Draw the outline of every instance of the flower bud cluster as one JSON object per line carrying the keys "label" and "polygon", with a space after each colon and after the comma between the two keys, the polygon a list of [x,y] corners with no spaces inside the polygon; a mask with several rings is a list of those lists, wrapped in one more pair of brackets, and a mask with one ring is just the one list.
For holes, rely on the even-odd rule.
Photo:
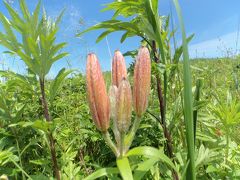
{"label": "flower bud cluster", "polygon": [[107,93],[106,86],[104,80],[101,70],[99,62],[95,54],[89,54],[87,58],[87,71],[86,75],[87,81],[87,88],[89,105],[93,120],[96,126],[101,132],[105,133],[110,126],[110,116],[113,120],[113,129],[115,137],[117,144],[119,144],[120,138],[120,134],[126,134],[129,130],[131,123],[132,108],[136,113],[137,117],[140,118],[146,110],[148,102],[148,97],[150,92],[151,70],[151,63],[149,51],[146,47],[141,47],[138,53],[134,70],[133,93],[131,87],[131,86],[127,78],[127,71],[124,58],[120,51],[115,51],[112,63],[112,84],[110,87],[108,95]]}

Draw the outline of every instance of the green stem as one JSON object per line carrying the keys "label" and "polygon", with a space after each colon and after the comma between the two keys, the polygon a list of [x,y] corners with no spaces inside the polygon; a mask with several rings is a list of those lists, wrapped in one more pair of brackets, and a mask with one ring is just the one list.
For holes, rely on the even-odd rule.
{"label": "green stem", "polygon": [[[21,156],[19,144],[17,139],[16,138],[17,149],[19,157],[19,162],[22,169],[23,169],[22,160],[21,159],[22,157]],[[22,170],[22,176],[23,180],[25,180],[26,179]]]}
{"label": "green stem", "polygon": [[29,180],[32,180],[32,178],[23,170],[21,166],[19,166],[11,157],[10,159],[11,161],[18,169],[19,167],[19,171],[20,169],[22,173],[25,174],[26,178],[27,176]]}
{"label": "green stem", "polygon": [[227,164],[229,153],[229,135],[227,131],[226,138],[226,151],[225,160],[225,164]]}
{"label": "green stem", "polygon": [[[177,78],[178,87],[180,90],[180,92],[177,93],[180,95],[181,103],[181,107],[184,107],[183,98],[183,92],[182,94],[181,89],[182,89],[180,76],[178,75]],[[183,145],[183,148],[186,148],[186,144],[184,135],[184,131],[183,128],[179,128],[181,136],[181,141]],[[181,74],[180,73],[179,67],[177,67],[177,68],[177,74]],[[184,126],[185,125],[181,122],[183,121],[180,121],[180,126]]]}
{"label": "green stem", "polygon": [[126,153],[129,149],[132,143],[135,136],[136,132],[139,127],[141,120],[141,118],[140,117],[136,117],[136,119],[135,119],[130,131],[130,133],[125,137],[124,142],[125,146],[124,153]]}
{"label": "green stem", "polygon": [[120,143],[121,140],[120,137],[121,139],[120,134],[120,133],[117,127],[116,118],[114,118],[113,121],[113,131],[116,143],[118,149],[120,146],[121,141]]}
{"label": "green stem", "polygon": [[[17,137],[18,137],[16,132],[15,129],[11,129],[11,130],[14,135],[17,147],[17,150],[19,158],[19,162],[21,169],[23,169],[22,160],[20,149],[19,143]],[[21,171],[22,175],[22,179],[25,180],[26,179],[24,175],[24,173],[25,172]]]}
{"label": "green stem", "polygon": [[124,141],[125,133],[124,132],[120,132],[120,158],[122,158],[124,154],[124,147],[125,149],[124,145]]}
{"label": "green stem", "polygon": [[101,133],[103,134],[103,138],[104,138],[107,144],[113,152],[117,158],[119,156],[119,152],[116,147],[116,146],[113,142],[110,137],[110,135],[108,131]]}

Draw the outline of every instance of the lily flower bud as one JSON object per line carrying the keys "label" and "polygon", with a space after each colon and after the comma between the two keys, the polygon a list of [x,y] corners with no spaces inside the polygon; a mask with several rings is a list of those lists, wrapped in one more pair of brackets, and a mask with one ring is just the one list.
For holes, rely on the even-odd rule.
{"label": "lily flower bud", "polygon": [[110,111],[111,117],[113,121],[113,130],[116,142],[117,142],[117,145],[121,144],[120,143],[120,136],[117,126],[117,103],[118,89],[115,85],[111,85],[113,86],[110,86],[109,92],[110,106]]}
{"label": "lily flower bud", "polygon": [[125,63],[125,60],[123,56],[120,51],[116,50],[118,51],[115,51],[112,63],[112,84],[118,87],[120,83],[123,78],[127,78],[127,71]]}
{"label": "lily flower bud", "polygon": [[109,98],[107,94],[106,88],[103,76],[101,70],[99,62],[95,54],[92,53],[88,55],[87,60],[87,68],[86,66],[87,73],[86,71],[87,91],[90,110],[95,124],[98,129],[103,132],[106,132],[109,127],[110,117],[110,112],[109,108],[110,108],[109,102]]}
{"label": "lily flower bud", "polygon": [[118,89],[115,85],[111,85],[113,86],[110,86],[109,91],[110,107],[110,112],[111,118],[115,120],[116,118],[117,111],[116,107],[117,103],[117,97]]}
{"label": "lily flower bud", "polygon": [[138,55],[136,59],[136,62],[134,70],[134,76],[133,95],[133,103],[134,109],[138,117],[141,117],[142,115],[146,110],[148,103],[148,97],[150,92],[151,72],[151,64],[150,55],[148,49],[145,47],[141,47],[139,50]]}
{"label": "lily flower bud", "polygon": [[131,123],[132,104],[132,96],[131,87],[128,81],[124,78],[121,82],[118,89],[117,104],[117,127],[120,133],[121,132],[126,133],[128,130]]}

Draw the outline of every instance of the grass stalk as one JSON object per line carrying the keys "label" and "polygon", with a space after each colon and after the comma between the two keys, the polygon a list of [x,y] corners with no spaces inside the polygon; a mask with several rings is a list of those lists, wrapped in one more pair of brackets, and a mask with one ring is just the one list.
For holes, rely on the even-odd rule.
{"label": "grass stalk", "polygon": [[191,75],[189,58],[188,49],[188,45],[187,41],[186,36],[183,19],[181,9],[178,0],[173,0],[177,13],[180,24],[181,31],[182,31],[183,51],[183,71],[184,91],[184,118],[186,129],[186,136],[188,152],[189,164],[187,170],[187,179],[195,180],[196,179],[195,168],[195,154],[194,133],[193,112],[192,82]]}
{"label": "grass stalk", "polygon": [[226,149],[225,160],[225,164],[229,163],[228,162],[229,152],[229,141],[230,143],[229,138],[230,138],[229,135],[229,131],[227,131],[226,136]]}
{"label": "grass stalk", "polygon": [[[19,159],[19,163],[21,168],[23,169],[22,160],[21,154],[20,151],[19,143],[17,139],[16,134],[15,137],[17,148]],[[24,172],[22,171],[21,170],[22,174],[22,179],[25,180],[26,179],[24,175]]]}
{"label": "grass stalk", "polygon": [[[22,173],[30,180],[32,180],[32,178],[25,172],[23,168],[16,163],[11,157],[10,160]],[[17,178],[16,177],[16,179],[17,179]]]}
{"label": "grass stalk", "polygon": [[[201,81],[202,80],[198,79],[197,78],[196,87],[194,98],[195,103],[199,102],[200,98],[201,82]],[[196,142],[196,137],[197,123],[198,113],[198,109],[195,109],[193,112],[194,129],[194,142]]]}

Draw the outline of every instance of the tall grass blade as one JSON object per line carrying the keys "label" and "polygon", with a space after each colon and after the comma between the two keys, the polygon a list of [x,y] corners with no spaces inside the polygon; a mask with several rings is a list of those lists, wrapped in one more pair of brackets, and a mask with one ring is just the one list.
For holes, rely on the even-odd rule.
{"label": "tall grass blade", "polygon": [[186,136],[188,152],[189,164],[186,175],[187,174],[186,178],[190,180],[194,180],[196,179],[195,170],[195,156],[194,137],[193,116],[193,105],[192,88],[192,84],[190,66],[188,50],[188,45],[187,41],[186,36],[183,19],[181,9],[178,0],[173,0],[176,9],[180,24],[181,31],[182,31],[183,51],[183,70],[184,90],[184,117],[186,129]]}

